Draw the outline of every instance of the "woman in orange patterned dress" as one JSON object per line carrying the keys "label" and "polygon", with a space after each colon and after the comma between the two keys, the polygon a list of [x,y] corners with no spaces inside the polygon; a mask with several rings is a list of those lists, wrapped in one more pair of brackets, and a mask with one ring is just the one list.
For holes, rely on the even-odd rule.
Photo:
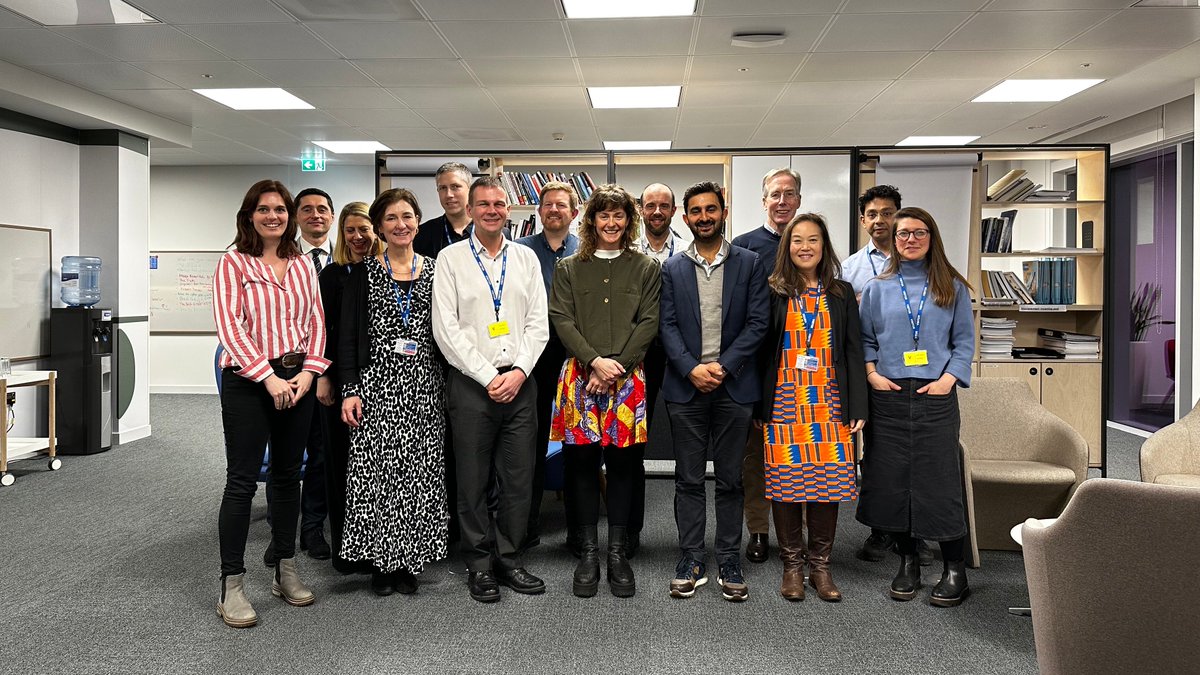
{"label": "woman in orange patterned dress", "polygon": [[[810,583],[822,600],[836,602],[842,597],[830,574],[829,563],[836,527],[839,502],[856,499],[857,491],[853,435],[863,428],[867,414],[866,377],[857,304],[852,286],[837,278],[842,272],[822,216],[800,213],[784,230],[769,283],[773,293],[770,329],[760,351],[759,366],[764,378],[762,402],[756,418],[763,426],[766,490],[777,528],[784,571],[780,594],[792,601],[804,600],[804,563],[807,558]],[[802,535],[806,511],[809,535],[807,552]]]}

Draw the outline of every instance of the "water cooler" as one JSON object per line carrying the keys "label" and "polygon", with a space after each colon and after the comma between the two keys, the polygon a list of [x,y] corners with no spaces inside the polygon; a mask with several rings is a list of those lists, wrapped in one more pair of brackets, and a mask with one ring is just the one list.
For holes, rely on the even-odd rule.
{"label": "water cooler", "polygon": [[112,393],[113,382],[112,363],[113,330],[111,309],[90,307],[52,308],[51,315],[51,367],[56,370],[58,379],[56,409],[57,448],[59,454],[92,454],[105,451],[111,447],[114,421]]}

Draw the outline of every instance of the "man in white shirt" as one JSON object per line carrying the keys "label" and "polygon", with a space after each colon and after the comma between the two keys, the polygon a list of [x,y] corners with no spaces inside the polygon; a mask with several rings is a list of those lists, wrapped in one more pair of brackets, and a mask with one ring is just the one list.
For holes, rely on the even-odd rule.
{"label": "man in white shirt", "polygon": [[[468,588],[472,598],[481,602],[499,601],[499,583],[525,595],[545,592],[544,581],[524,570],[520,548],[526,534],[531,498],[537,425],[535,382],[526,381],[549,338],[547,299],[539,261],[532,249],[506,240],[502,233],[509,216],[506,193],[498,179],[486,177],[475,180],[467,195],[474,228],[468,238],[443,249],[438,258],[433,291],[433,333],[451,368],[447,383],[448,412],[455,431],[453,440],[457,479],[457,498],[463,557],[469,571]],[[487,495],[493,472],[498,488],[494,542],[490,539]]]}
{"label": "man in white shirt", "polygon": [[639,251],[657,260],[660,264],[676,252],[682,252],[687,246],[686,242],[675,234],[671,226],[676,209],[675,197],[672,190],[664,184],[654,182],[644,189],[639,202],[640,213],[645,226],[643,234],[638,240],[637,245]]}

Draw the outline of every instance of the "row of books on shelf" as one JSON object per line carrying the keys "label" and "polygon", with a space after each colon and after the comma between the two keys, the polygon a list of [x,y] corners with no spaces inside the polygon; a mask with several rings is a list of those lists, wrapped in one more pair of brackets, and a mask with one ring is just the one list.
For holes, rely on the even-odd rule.
{"label": "row of books on shelf", "polygon": [[1029,260],[1023,263],[1023,279],[1010,271],[983,270],[981,276],[982,293],[981,306],[1023,305],[1067,305],[1076,303],[1076,287],[1077,267],[1075,258]]}
{"label": "row of books on shelf", "polygon": [[586,201],[597,187],[587,172],[574,173],[542,171],[532,173],[514,172],[502,172],[498,175],[506,188],[511,205],[540,205],[539,195],[543,186],[547,183],[557,181],[573,186],[581,202]]}
{"label": "row of books on shelf", "polygon": [[510,220],[506,223],[504,230],[505,236],[510,240],[528,236],[534,234],[536,230],[536,214],[530,214],[527,218],[517,223]]}
{"label": "row of books on shelf", "polygon": [[979,359],[986,360],[1031,359],[1096,360],[1100,358],[1100,340],[1098,336],[1041,327],[1037,329],[1039,345],[1031,347],[1019,347],[1015,345],[1014,331],[1018,322],[1009,318],[980,317],[979,340]]}
{"label": "row of books on shelf", "polygon": [[998,180],[990,185],[987,191],[987,201],[996,202],[1027,202],[1031,203],[1046,202],[1064,202],[1074,200],[1075,190],[1044,190],[1042,184],[1035,183],[1030,179],[1026,177],[1026,171],[1022,169],[1013,169]]}
{"label": "row of books on shelf", "polygon": [[981,253],[1012,253],[1012,233],[1018,210],[1012,209],[1001,213],[999,217],[984,218],[981,223]]}

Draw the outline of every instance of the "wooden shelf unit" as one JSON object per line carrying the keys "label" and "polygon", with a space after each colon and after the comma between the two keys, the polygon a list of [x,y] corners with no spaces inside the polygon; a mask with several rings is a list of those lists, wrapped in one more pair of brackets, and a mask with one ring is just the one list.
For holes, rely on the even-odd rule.
{"label": "wooden shelf unit", "polygon": [[49,457],[48,467],[53,471],[61,467],[61,461],[56,458],[56,397],[57,375],[56,371],[19,371],[0,378],[0,402],[6,401],[10,389],[40,386],[47,386],[49,391],[47,436],[39,437],[8,437],[7,410],[4,422],[0,426],[0,486],[8,486],[13,484],[15,477],[8,473],[9,458],[18,459],[45,451]]}

